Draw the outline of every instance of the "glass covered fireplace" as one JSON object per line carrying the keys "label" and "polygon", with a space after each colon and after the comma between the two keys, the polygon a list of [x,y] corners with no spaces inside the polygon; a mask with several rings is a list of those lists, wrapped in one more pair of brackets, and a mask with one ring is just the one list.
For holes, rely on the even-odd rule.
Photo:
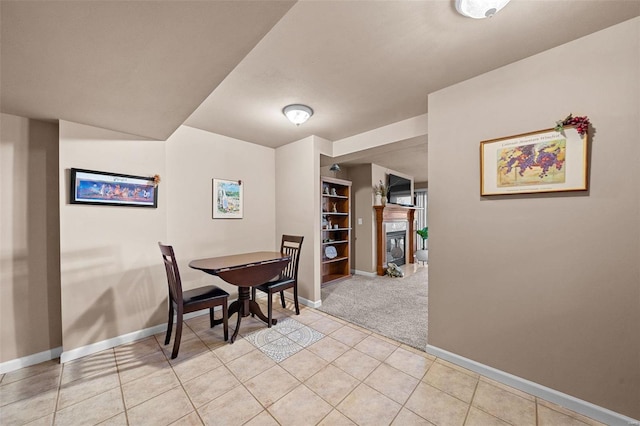
{"label": "glass covered fireplace", "polygon": [[385,225],[386,249],[386,256],[385,263],[394,263],[397,265],[404,265],[406,261],[406,253],[407,245],[406,247],[407,235],[407,222],[387,222]]}
{"label": "glass covered fireplace", "polygon": [[[403,259],[402,256],[392,256],[391,258],[396,260],[400,263],[414,263],[415,232],[414,225],[415,207],[387,204],[384,206],[374,206],[375,213],[376,245],[376,271],[377,275],[381,276],[385,275],[388,261],[392,251],[394,255],[400,254],[400,249],[405,255]],[[404,238],[397,234],[387,235],[391,232],[403,232]]]}

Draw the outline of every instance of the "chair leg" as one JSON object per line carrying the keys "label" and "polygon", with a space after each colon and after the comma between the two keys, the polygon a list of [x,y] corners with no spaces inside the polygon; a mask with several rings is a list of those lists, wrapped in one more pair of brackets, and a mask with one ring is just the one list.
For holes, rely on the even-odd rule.
{"label": "chair leg", "polygon": [[168,322],[165,340],[165,345],[169,344],[171,336],[173,324],[173,319],[174,315],[173,304],[170,300],[169,305]]}
{"label": "chair leg", "polygon": [[281,303],[284,310],[286,307],[285,302],[284,291],[280,291],[280,295]]}
{"label": "chair leg", "polygon": [[226,341],[228,341],[228,311],[227,302],[226,299],[224,303],[222,306],[223,321],[224,339]]}
{"label": "chair leg", "polygon": [[182,309],[178,308],[176,323],[176,333],[174,339],[174,344],[171,359],[175,359],[177,357],[180,345],[182,331],[183,321],[183,314]]}
{"label": "chair leg", "polygon": [[214,326],[214,307],[211,307],[210,310],[210,328],[213,328]]}
{"label": "chair leg", "polygon": [[296,315],[298,315],[300,314],[298,298],[298,293],[297,284],[293,286],[294,300]]}
{"label": "chair leg", "polygon": [[[252,287],[251,292],[251,300],[256,301],[256,288],[254,287]],[[253,313],[250,314],[252,315],[250,316],[255,317],[255,314]]]}
{"label": "chair leg", "polygon": [[268,328],[271,328],[272,324],[272,294],[270,293],[268,293]]}

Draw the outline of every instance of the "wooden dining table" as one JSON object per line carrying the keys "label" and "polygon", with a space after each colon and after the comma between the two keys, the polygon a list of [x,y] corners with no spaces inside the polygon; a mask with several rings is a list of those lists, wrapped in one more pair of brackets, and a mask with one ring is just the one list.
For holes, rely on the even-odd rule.
{"label": "wooden dining table", "polygon": [[[278,251],[261,251],[247,253],[199,259],[194,260],[189,263],[190,267],[219,277],[226,282],[238,287],[238,299],[229,306],[229,317],[237,312],[237,321],[235,330],[230,340],[230,344],[234,342],[238,334],[242,318],[254,314],[268,324],[268,319],[261,310],[259,305],[250,298],[250,288],[267,282],[271,279],[279,275],[292,258]],[[276,324],[278,320],[272,319],[272,325]]]}

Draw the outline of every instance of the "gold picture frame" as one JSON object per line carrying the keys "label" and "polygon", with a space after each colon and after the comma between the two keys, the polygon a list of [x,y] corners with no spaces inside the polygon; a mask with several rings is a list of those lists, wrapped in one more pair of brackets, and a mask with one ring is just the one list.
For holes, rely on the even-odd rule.
{"label": "gold picture frame", "polygon": [[561,130],[549,129],[507,137],[483,141],[480,144],[481,196],[542,193],[568,191],[587,191],[588,133],[579,134],[575,126],[566,126]]}

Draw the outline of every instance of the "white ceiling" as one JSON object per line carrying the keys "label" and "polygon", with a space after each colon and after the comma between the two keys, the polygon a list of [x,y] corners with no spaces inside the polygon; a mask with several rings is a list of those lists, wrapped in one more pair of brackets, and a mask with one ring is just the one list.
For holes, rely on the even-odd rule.
{"label": "white ceiling", "polygon": [[[167,139],[181,123],[273,148],[314,134],[330,140],[341,139],[427,112],[427,95],[440,89],[640,15],[640,0],[514,0],[491,19],[473,20],[456,14],[453,0],[403,1],[152,1],[1,1],[0,95],[2,112],[40,119],[63,119],[155,139]],[[289,123],[280,110],[289,103],[304,103],[315,109],[314,117],[298,128]],[[422,139],[424,159],[426,165],[426,139]],[[585,67],[591,60],[585,51]],[[406,173],[401,168],[378,164]],[[391,161],[387,154],[376,158]]]}

